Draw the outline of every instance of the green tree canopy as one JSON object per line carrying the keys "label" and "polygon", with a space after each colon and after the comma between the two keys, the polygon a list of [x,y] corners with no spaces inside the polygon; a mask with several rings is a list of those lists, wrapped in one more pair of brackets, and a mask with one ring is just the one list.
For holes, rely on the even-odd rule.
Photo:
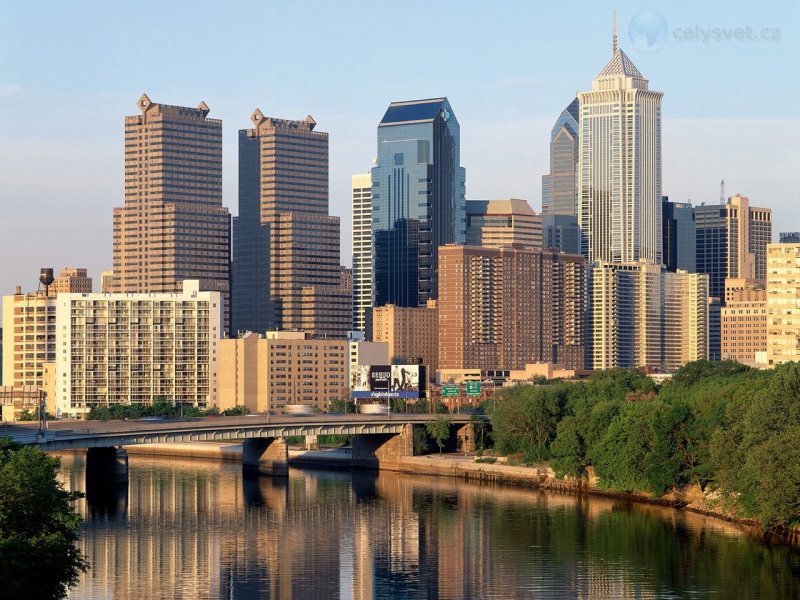
{"label": "green tree canopy", "polygon": [[80,519],[71,505],[81,494],[67,492],[55,477],[61,463],[57,458],[49,457],[34,447],[21,447],[4,438],[0,438],[0,598],[36,598],[47,599],[64,597],[69,587],[76,584],[80,575],[88,566],[82,554],[75,546],[79,536]]}

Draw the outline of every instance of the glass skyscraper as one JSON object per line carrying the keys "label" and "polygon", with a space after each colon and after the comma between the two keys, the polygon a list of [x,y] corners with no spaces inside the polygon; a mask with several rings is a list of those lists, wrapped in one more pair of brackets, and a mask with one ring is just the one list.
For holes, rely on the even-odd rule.
{"label": "glass skyscraper", "polygon": [[663,262],[668,272],[674,272],[680,269],[692,273],[696,272],[696,233],[694,209],[691,203],[671,202],[665,195],[662,199],[662,242]]}
{"label": "glass skyscraper", "polygon": [[391,103],[378,127],[377,136],[377,164],[372,170],[372,217],[374,306],[389,304],[406,307],[425,306],[427,300],[437,296],[438,247],[452,243],[465,243],[466,233],[465,189],[465,169],[460,166],[460,127],[447,98],[431,99]]}
{"label": "glass skyscraper", "polygon": [[578,161],[579,121],[579,104],[576,97],[560,115],[551,131],[550,154],[550,173],[542,177],[542,214],[577,215],[577,189],[576,174]]}

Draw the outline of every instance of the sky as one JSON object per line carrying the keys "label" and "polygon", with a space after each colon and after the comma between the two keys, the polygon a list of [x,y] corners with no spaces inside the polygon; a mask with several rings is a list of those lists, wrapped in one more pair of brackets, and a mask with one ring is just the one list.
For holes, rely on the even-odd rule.
{"label": "sky", "polygon": [[112,267],[112,208],[123,204],[123,116],[138,113],[136,101],[143,92],[155,102],[194,106],[205,100],[214,118],[223,119],[223,203],[237,215],[237,130],[250,126],[249,116],[257,106],[268,116],[301,120],[309,113],[330,136],[330,211],[342,220],[342,263],[350,265],[350,176],[368,170],[376,153],[376,127],[390,101],[447,96],[461,125],[461,161],[467,172],[467,199],[524,197],[538,211],[541,205],[541,176],[548,172],[549,129],[577,91],[586,90],[612,54],[612,15],[616,9],[619,44],[663,98],[663,194],[674,200],[717,203],[723,178],[727,196],[742,192],[755,205],[773,208],[774,232],[800,230],[800,80],[798,76],[800,4],[792,1],[768,3],[672,1],[562,2],[442,0],[347,1],[163,1],[109,2],[0,0],[0,295],[36,288],[39,267],[87,267],[98,290],[100,270]]}

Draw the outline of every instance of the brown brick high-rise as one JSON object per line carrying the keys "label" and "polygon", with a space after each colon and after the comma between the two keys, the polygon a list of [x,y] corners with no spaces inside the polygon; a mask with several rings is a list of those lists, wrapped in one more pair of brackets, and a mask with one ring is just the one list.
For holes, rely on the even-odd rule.
{"label": "brown brick high-rise", "polygon": [[124,206],[114,208],[113,265],[113,292],[179,292],[185,279],[198,279],[202,290],[217,291],[223,293],[226,315],[229,287],[229,259],[230,219],[228,210],[222,206],[222,121],[208,118],[209,108],[202,102],[197,109],[154,103],[144,94],[137,103],[142,114],[125,117],[125,183]]}
{"label": "brown brick high-rise", "polygon": [[556,363],[572,369],[582,369],[584,364],[586,293],[587,272],[585,260],[581,256],[509,246],[500,248],[448,245],[439,248],[439,292],[438,309],[440,369],[467,369],[502,370],[523,369],[526,364],[540,362]]}

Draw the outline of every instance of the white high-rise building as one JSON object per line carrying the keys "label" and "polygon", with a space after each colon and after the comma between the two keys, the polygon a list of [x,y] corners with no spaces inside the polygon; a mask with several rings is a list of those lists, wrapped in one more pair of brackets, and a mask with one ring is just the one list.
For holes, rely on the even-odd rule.
{"label": "white high-rise building", "polygon": [[55,399],[61,414],[84,416],[94,405],[127,404],[148,405],[159,398],[204,408],[217,405],[217,345],[223,330],[223,298],[220,292],[200,291],[198,280],[184,280],[182,292],[157,293],[59,294],[56,299],[55,322]]}
{"label": "white high-rise building", "polygon": [[353,263],[353,288],[352,292],[353,312],[353,330],[366,332],[366,312],[372,305],[372,188],[371,173],[352,175],[352,241]]}
{"label": "white high-rise building", "polygon": [[593,81],[591,91],[579,92],[580,120],[578,182],[578,222],[582,232],[582,252],[591,261],[630,262],[644,259],[657,264],[662,262],[661,171],[661,92],[649,90],[648,82],[622,50],[617,48],[615,28],[612,58]]}

